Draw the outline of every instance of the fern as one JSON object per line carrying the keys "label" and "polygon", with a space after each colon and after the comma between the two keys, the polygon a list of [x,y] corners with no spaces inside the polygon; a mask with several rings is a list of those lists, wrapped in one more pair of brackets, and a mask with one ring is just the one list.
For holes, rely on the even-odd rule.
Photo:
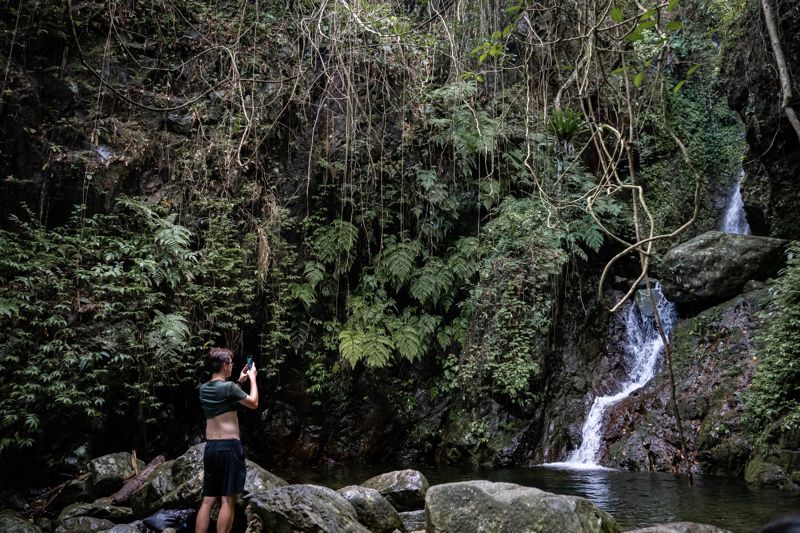
{"label": "fern", "polygon": [[389,281],[396,291],[403,287],[410,276],[414,268],[416,259],[420,252],[420,244],[416,241],[405,241],[397,242],[393,236],[387,239],[385,246],[378,259],[378,265],[377,269],[385,279]]}
{"label": "fern", "polygon": [[351,223],[337,218],[331,224],[317,229],[312,236],[312,247],[319,262],[326,265],[334,265],[337,274],[347,271],[353,263],[354,258],[353,251],[358,239],[358,228]]}
{"label": "fern", "polygon": [[419,269],[413,281],[410,286],[410,291],[412,295],[422,306],[431,305],[436,305],[443,295],[449,294],[453,289],[454,278],[453,273],[445,262],[437,257],[430,257],[423,268]]}

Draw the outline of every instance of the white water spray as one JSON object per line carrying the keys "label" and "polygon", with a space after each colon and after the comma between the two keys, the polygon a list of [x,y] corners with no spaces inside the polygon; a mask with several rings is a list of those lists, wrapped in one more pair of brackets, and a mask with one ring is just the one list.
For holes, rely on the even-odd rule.
{"label": "white water spray", "polygon": [[729,198],[725,212],[722,229],[723,232],[737,234],[746,235],[750,235],[750,228],[747,222],[742,199],[740,187],[741,180],[744,175],[744,171],[741,171]]}
{"label": "white water spray", "polygon": [[[595,398],[582,430],[582,442],[580,447],[572,452],[564,463],[552,463],[557,465],[575,468],[598,468],[598,458],[603,437],[602,432],[605,412],[611,406],[626,398],[646,384],[655,374],[663,347],[663,343],[652,316],[645,316],[636,304],[632,303],[625,314],[626,330],[625,359],[631,362],[631,373],[624,382],[620,384],[618,392],[610,395]],[[665,334],[668,335],[677,317],[675,306],[664,297],[659,284],[655,284],[652,290]]]}

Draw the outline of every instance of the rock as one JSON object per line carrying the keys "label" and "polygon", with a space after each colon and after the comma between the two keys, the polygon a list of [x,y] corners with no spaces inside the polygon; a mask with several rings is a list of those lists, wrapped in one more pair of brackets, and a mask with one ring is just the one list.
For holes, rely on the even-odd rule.
{"label": "rock", "polygon": [[176,112],[171,112],[166,115],[165,122],[167,129],[176,133],[183,134],[191,134],[194,118],[192,113],[181,114]]}
{"label": "rock", "polygon": [[[336,492],[329,488],[313,485],[290,485],[252,494],[246,510],[248,531],[268,531],[272,533],[289,533],[299,531],[368,533],[370,531],[359,523],[355,509],[349,502]],[[254,522],[261,525],[253,528]]]}
{"label": "rock", "polygon": [[426,524],[426,514],[425,510],[418,510],[416,511],[412,511],[400,513],[400,517],[404,526],[406,532],[411,532],[425,530]]}
{"label": "rock", "polygon": [[67,506],[76,502],[85,502],[93,500],[89,478],[77,478],[68,482],[51,503],[50,507],[56,509],[62,509]]}
{"label": "rock", "polygon": [[535,532],[615,532],[620,531],[613,518],[585,498],[551,494],[535,488],[508,483],[497,483],[481,480],[431,486],[426,497],[427,533],[462,533],[482,531]]}
{"label": "rock", "polygon": [[425,499],[427,491],[430,486],[427,480],[422,473],[416,470],[409,470],[394,471],[371,478],[361,484],[362,486],[376,490],[388,500],[396,510],[401,512],[417,510],[424,507]]}
{"label": "rock", "polygon": [[[146,516],[160,509],[171,508],[193,508],[198,506],[202,498],[203,466],[203,455],[205,442],[192,447],[175,460],[166,462],[157,468],[139,489],[131,497],[130,503],[136,516]],[[251,494],[287,485],[287,482],[262,468],[250,460],[246,460],[247,472],[243,495],[237,503],[243,507]]]}
{"label": "rock", "polygon": [[663,260],[662,286],[665,296],[671,301],[681,304],[703,304],[724,301],[740,293],[746,282],[752,279],[763,280],[775,275],[784,263],[783,255],[787,240],[741,235],[728,234],[717,231],[710,231],[675,247],[668,251]]}
{"label": "rock", "polygon": [[132,523],[117,525],[108,530],[106,533],[141,533],[144,527],[141,520],[138,520]]}
{"label": "rock", "polygon": [[356,512],[358,521],[375,533],[390,533],[397,529],[403,530],[403,522],[397,512],[388,501],[375,489],[352,485],[341,488],[337,492],[352,505]]}
{"label": "rock", "polygon": [[108,520],[85,516],[69,518],[63,522],[55,529],[55,533],[89,533],[106,531],[114,527],[114,523]]}
{"label": "rock", "polygon": [[23,533],[40,533],[41,529],[26,520],[13,510],[9,509],[0,510],[0,531],[5,531]]}
{"label": "rock", "polygon": [[687,522],[675,522],[677,523],[658,524],[644,528],[626,531],[626,533],[730,533],[730,531],[710,525]]}
{"label": "rock", "polygon": [[71,505],[63,509],[56,520],[57,523],[61,523],[68,519],[80,516],[86,516],[110,520],[114,522],[126,522],[133,518],[132,511],[130,507],[119,507],[112,505],[108,502],[99,500],[93,503],[79,503]]}
{"label": "rock", "polygon": [[[134,470],[132,460],[132,455],[128,452],[120,452],[118,453],[110,454],[94,459],[89,463],[90,485],[94,494],[99,497],[109,495],[120,489],[125,480],[134,475]],[[143,469],[146,465],[141,461],[137,461],[139,469]]]}
{"label": "rock", "polygon": [[748,463],[745,469],[745,480],[751,484],[760,487],[765,487],[778,488],[797,491],[798,487],[792,482],[789,475],[778,465],[764,460],[761,455],[756,454]]}

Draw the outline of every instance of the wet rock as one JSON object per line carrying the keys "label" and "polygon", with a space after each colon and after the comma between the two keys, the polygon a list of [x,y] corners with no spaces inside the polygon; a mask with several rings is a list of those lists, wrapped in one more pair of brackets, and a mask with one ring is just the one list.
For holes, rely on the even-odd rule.
{"label": "wet rock", "polygon": [[67,519],[63,522],[55,529],[55,533],[89,533],[107,531],[116,525],[109,520],[85,516],[80,516]]}
{"label": "wet rock", "polygon": [[415,511],[411,511],[400,513],[399,514],[406,532],[412,532],[425,530],[426,526],[426,514],[425,510],[419,510]]}
{"label": "wet rock", "polygon": [[763,280],[775,275],[784,263],[783,255],[787,241],[771,238],[728,234],[712,230],[669,250],[663,260],[663,292],[668,299],[676,303],[693,305],[720,302],[739,294],[748,280]]}
{"label": "wet rock", "polygon": [[427,533],[464,533],[482,531],[515,531],[538,532],[566,531],[573,532],[615,532],[620,531],[613,518],[584,498],[551,494],[538,489],[509,483],[495,483],[483,480],[437,485],[431,487],[426,496]]}
{"label": "wet rock", "polygon": [[0,512],[0,531],[4,531],[24,533],[40,533],[42,529],[30,523],[17,513],[10,509],[2,509]]}
{"label": "wet rock", "polygon": [[388,500],[396,510],[401,512],[417,510],[424,507],[425,499],[427,491],[430,486],[427,480],[421,472],[409,469],[386,473],[372,478],[362,483],[362,486],[376,490]]}
{"label": "wet rock", "polygon": [[[198,506],[202,498],[203,468],[203,455],[205,442],[194,446],[177,459],[166,462],[157,468],[145,482],[142,487],[132,495],[130,503],[136,516],[145,516],[164,508],[192,508]],[[247,471],[244,492],[237,504],[244,506],[250,494],[286,485],[287,482],[262,468],[251,460],[246,460]]]}
{"label": "wet rock", "polygon": [[336,491],[352,505],[356,512],[359,522],[375,533],[390,533],[397,529],[403,530],[403,522],[397,512],[386,499],[376,490],[358,486],[347,486]]}
{"label": "wet rock", "polygon": [[[96,458],[89,463],[90,483],[93,493],[97,496],[104,496],[109,495],[121,488],[125,480],[134,475],[133,460],[132,455],[128,452],[120,452]],[[139,470],[143,469],[146,465],[141,461],[137,461],[137,465]]]}
{"label": "wet rock", "polygon": [[729,530],[723,529],[710,525],[687,522],[675,522],[677,523],[659,524],[649,527],[626,531],[626,533],[730,533]]}
{"label": "wet rock", "polygon": [[312,485],[290,485],[252,494],[246,510],[248,531],[267,531],[277,533],[301,531],[364,533],[369,533],[368,529],[358,522],[356,511],[350,503],[336,492],[329,488]]}

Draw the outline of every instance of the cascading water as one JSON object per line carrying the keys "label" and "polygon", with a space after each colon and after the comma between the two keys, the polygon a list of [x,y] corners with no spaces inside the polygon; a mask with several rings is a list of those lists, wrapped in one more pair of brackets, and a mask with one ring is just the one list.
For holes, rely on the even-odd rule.
{"label": "cascading water", "polygon": [[[617,403],[645,385],[655,374],[663,347],[663,343],[653,317],[644,315],[637,304],[632,303],[625,314],[626,328],[625,359],[630,362],[632,370],[626,381],[619,386],[619,391],[613,394],[595,398],[582,430],[582,445],[572,452],[565,462],[550,464],[570,467],[595,468],[599,467],[597,462],[602,440],[602,430],[605,412],[611,406]],[[664,331],[668,335],[677,317],[675,306],[664,297],[658,283],[652,289]]]}
{"label": "cascading water", "polygon": [[746,219],[740,187],[740,183],[745,173],[742,171],[736,181],[735,185],[729,198],[725,212],[722,228],[722,232],[746,235],[750,235],[750,228]]}

